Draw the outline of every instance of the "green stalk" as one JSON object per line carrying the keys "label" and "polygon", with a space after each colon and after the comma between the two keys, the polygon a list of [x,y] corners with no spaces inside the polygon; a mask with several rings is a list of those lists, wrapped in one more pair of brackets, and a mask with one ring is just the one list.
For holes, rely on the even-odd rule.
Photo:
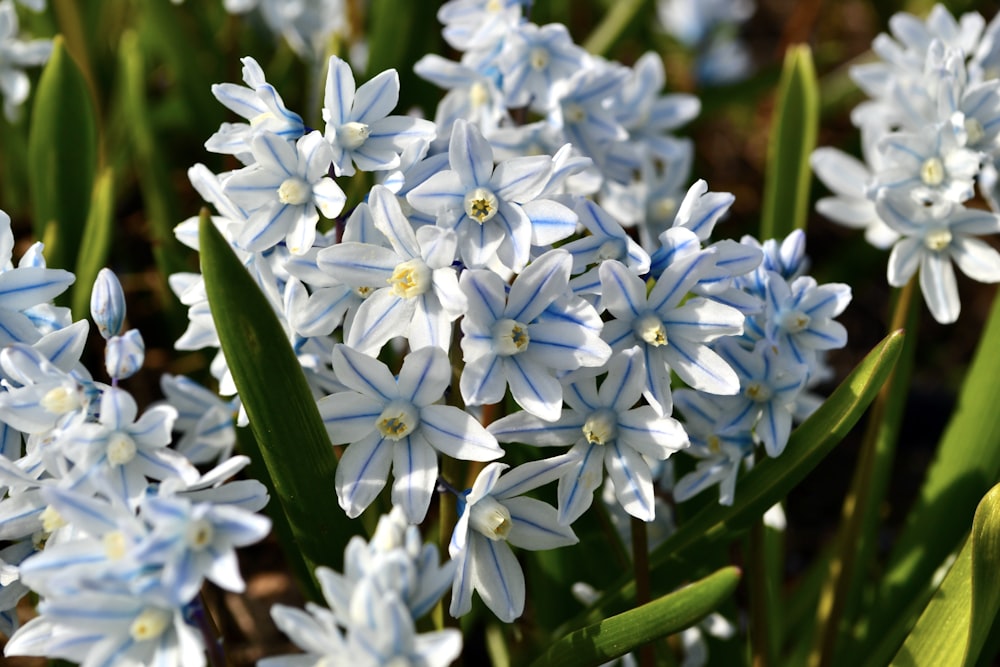
{"label": "green stalk", "polygon": [[646,0],[620,0],[613,4],[601,22],[594,30],[582,46],[589,52],[596,55],[605,55],[625,31],[646,4]]}
{"label": "green stalk", "polygon": [[782,568],[781,542],[776,530],[768,528],[762,517],[753,524],[748,538],[745,542],[746,566],[749,576],[746,580],[749,594],[749,627],[751,660],[753,667],[767,667],[776,663],[780,641],[778,631],[781,625],[778,589]]}
{"label": "green stalk", "polygon": [[[639,608],[651,601],[651,594],[649,560],[648,535],[646,522],[635,517],[631,517],[631,535],[635,581],[636,585],[635,607]],[[638,651],[640,667],[655,667],[655,656],[653,645],[649,643],[641,646]]]}
{"label": "green stalk", "polygon": [[913,334],[919,309],[914,306],[915,278],[897,293],[889,331],[907,328],[911,333],[905,338],[901,361],[895,368],[874,401],[862,443],[861,451],[851,486],[843,504],[841,521],[834,554],[830,561],[828,574],[821,590],[816,615],[817,636],[808,663],[811,667],[826,667],[832,664],[837,649],[843,639],[841,631],[847,610],[856,602],[865,571],[872,556],[872,548],[878,523],[878,509],[884,496],[893,459],[907,393],[905,389],[909,382],[916,340]]}

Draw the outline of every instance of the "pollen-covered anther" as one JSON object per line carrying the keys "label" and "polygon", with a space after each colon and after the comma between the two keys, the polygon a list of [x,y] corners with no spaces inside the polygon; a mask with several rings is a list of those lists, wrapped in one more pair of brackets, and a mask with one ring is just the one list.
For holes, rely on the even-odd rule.
{"label": "pollen-covered anther", "polygon": [[537,47],[531,50],[529,60],[533,69],[537,70],[541,70],[548,66],[550,59],[550,54],[545,48]]}
{"label": "pollen-covered anther", "polygon": [[780,316],[779,323],[782,329],[790,333],[798,333],[804,330],[810,325],[811,321],[810,316],[803,312],[798,310],[792,310],[784,312]]}
{"label": "pollen-covered anther", "polygon": [[949,246],[953,239],[951,232],[947,229],[939,229],[928,232],[924,238],[924,243],[927,248],[933,251],[939,251],[943,250]]}
{"label": "pollen-covered anther", "polygon": [[938,186],[944,181],[945,175],[945,168],[940,158],[933,156],[926,159],[922,164],[920,170],[921,179],[925,185],[932,186]]}
{"label": "pollen-covered anther", "polygon": [[476,82],[469,88],[469,98],[470,106],[475,110],[487,104],[490,99],[490,94],[486,85],[481,82]]}
{"label": "pollen-covered anther", "polygon": [[67,525],[66,521],[56,509],[49,504],[42,512],[41,519],[43,530],[47,533],[51,533],[58,529]]}
{"label": "pollen-covered anther", "polygon": [[589,415],[582,428],[583,433],[589,443],[601,445],[606,445],[617,437],[618,421],[614,412],[608,409],[601,409]]}
{"label": "pollen-covered anther", "polygon": [[494,193],[485,188],[477,187],[466,194],[464,200],[464,208],[467,215],[482,224],[490,220],[496,215],[498,208],[498,200]]}
{"label": "pollen-covered anther", "polygon": [[510,319],[501,319],[496,322],[493,331],[493,341],[498,354],[506,356],[518,354],[526,349],[530,342],[530,337],[526,325]]}
{"label": "pollen-covered anther", "polygon": [[121,531],[117,530],[105,534],[102,539],[105,554],[108,559],[112,561],[120,560],[126,555],[128,543],[124,535]]}
{"label": "pollen-covered anther", "polygon": [[659,219],[665,219],[673,217],[675,215],[677,207],[677,200],[671,197],[668,196],[657,199],[654,203],[653,210]]}
{"label": "pollen-covered anther", "polygon": [[154,639],[160,636],[167,628],[171,624],[173,616],[171,612],[157,607],[147,607],[134,619],[129,628],[129,632],[132,638],[137,641],[142,641]]}
{"label": "pollen-covered anther", "polygon": [[312,189],[310,185],[301,178],[294,177],[286,179],[282,182],[278,189],[278,199],[282,204],[291,205],[303,205],[310,201],[312,194]]}
{"label": "pollen-covered anther", "polygon": [[345,148],[349,150],[358,148],[365,143],[369,137],[371,132],[370,127],[366,124],[352,121],[341,125],[337,130],[337,137],[341,145]]}
{"label": "pollen-covered anther", "polygon": [[432,271],[421,258],[415,258],[396,266],[391,277],[387,281],[391,286],[393,295],[403,298],[412,298],[424,294],[432,285]]}
{"label": "pollen-covered anther", "polygon": [[770,400],[772,393],[771,389],[762,383],[756,382],[750,382],[744,392],[747,397],[754,401],[763,402]]}
{"label": "pollen-covered anther", "polygon": [[574,103],[568,103],[563,109],[563,115],[565,122],[573,124],[581,123],[587,118],[587,114],[583,107]]}
{"label": "pollen-covered anther", "polygon": [[375,291],[375,287],[365,286],[355,287],[353,291],[361,298],[365,299],[369,296]]}
{"label": "pollen-covered anther", "polygon": [[512,527],[512,519],[508,509],[492,497],[486,496],[471,506],[469,521],[472,528],[481,534],[494,541],[506,539]]}
{"label": "pollen-covered anther", "polygon": [[652,313],[647,313],[636,320],[633,326],[635,334],[649,345],[657,346],[663,346],[668,344],[667,332],[661,319]]}
{"label": "pollen-covered anther", "polygon": [[51,413],[56,414],[63,414],[77,409],[82,406],[79,394],[75,389],[65,386],[59,386],[48,391],[42,398],[40,402],[41,406]]}
{"label": "pollen-covered anther", "polygon": [[377,419],[376,426],[383,437],[393,441],[398,441],[406,437],[414,431],[419,423],[419,414],[411,403],[404,401],[393,401],[384,409]]}
{"label": "pollen-covered anther", "polygon": [[189,546],[194,550],[202,550],[211,544],[214,539],[214,528],[210,521],[202,518],[194,521],[187,527],[186,534],[186,540]]}
{"label": "pollen-covered anther", "polygon": [[721,451],[721,442],[718,436],[713,434],[708,437],[706,441],[706,444],[710,452],[717,454]]}
{"label": "pollen-covered anther", "polygon": [[123,465],[128,463],[134,458],[137,449],[134,441],[128,434],[119,431],[111,434],[108,440],[106,451],[108,461],[113,465]]}

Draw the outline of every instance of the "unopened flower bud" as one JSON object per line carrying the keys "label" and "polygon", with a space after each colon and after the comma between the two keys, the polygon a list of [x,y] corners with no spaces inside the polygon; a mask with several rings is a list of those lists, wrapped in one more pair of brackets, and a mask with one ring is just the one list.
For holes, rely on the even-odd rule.
{"label": "unopened flower bud", "polygon": [[108,340],[105,353],[105,366],[109,377],[120,380],[130,377],[140,369],[144,361],[144,342],[138,330],[133,329],[120,336],[114,336]]}
{"label": "unopened flower bud", "polygon": [[116,276],[111,270],[104,268],[99,272],[92,289],[90,306],[92,318],[97,325],[101,336],[107,340],[122,333],[126,311],[125,298],[121,285]]}

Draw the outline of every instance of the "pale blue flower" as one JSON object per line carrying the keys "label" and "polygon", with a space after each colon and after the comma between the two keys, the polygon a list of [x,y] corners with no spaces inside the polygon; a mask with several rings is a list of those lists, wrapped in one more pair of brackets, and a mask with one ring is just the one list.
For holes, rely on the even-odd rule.
{"label": "pale blue flower", "polygon": [[[460,381],[462,396],[468,406],[501,402],[508,385],[515,401],[527,411],[547,421],[554,421],[559,417],[564,389],[557,375],[583,367],[594,368],[602,366],[611,355],[611,348],[599,337],[600,321],[594,308],[579,298],[573,303],[563,299],[569,291],[569,275],[572,259],[564,250],[551,250],[532,262],[514,281],[508,295],[503,279],[490,271],[468,270],[460,277],[460,286],[468,298],[469,308],[462,322],[463,337],[461,343],[465,364]],[[589,322],[597,322],[596,331]]]}
{"label": "pale blue flower", "polygon": [[433,122],[409,116],[388,116],[398,102],[399,78],[394,68],[381,73],[355,90],[355,80],[349,64],[331,55],[327,77],[323,111],[323,118],[326,124],[325,137],[333,148],[332,161],[335,174],[349,176],[355,173],[354,164],[362,171],[390,170],[400,165],[400,153],[413,143],[432,139],[436,132]]}
{"label": "pale blue flower", "polygon": [[573,446],[568,453],[569,461],[559,479],[558,495],[559,507],[558,520],[561,525],[570,525],[589,508],[595,491],[603,481],[605,468],[614,483],[615,494],[619,503],[629,514],[645,521],[652,521],[655,515],[652,471],[644,456],[660,462],[687,445],[687,437],[682,426],[670,417],[658,416],[650,406],[633,407],[640,399],[645,381],[643,360],[637,347],[611,357],[606,377],[598,389],[595,378],[586,378],[568,385],[563,399],[571,408],[563,411],[556,422],[546,422],[526,412],[517,412],[493,422],[487,429],[502,442],[519,442],[541,446]]}
{"label": "pale blue flower", "polygon": [[779,350],[790,352],[796,362],[805,364],[812,368],[817,362],[817,351],[842,348],[847,343],[847,329],[832,319],[842,313],[849,303],[852,295],[850,286],[840,283],[818,285],[814,277],[802,276],[789,283],[776,273],[769,272],[767,282],[768,296],[764,313],[765,321],[764,333],[767,338],[778,346]]}
{"label": "pale blue flower", "polygon": [[250,212],[246,225],[240,232],[237,241],[241,248],[253,252],[262,252],[284,240],[292,255],[303,255],[312,245],[316,237],[317,209],[327,218],[334,218],[340,213],[346,200],[344,193],[333,179],[326,177],[332,158],[332,149],[319,132],[314,131],[293,145],[272,133],[262,132],[255,134],[250,144],[256,163],[235,172],[225,181],[224,192],[238,205]]}
{"label": "pale blue flower", "polygon": [[242,74],[246,86],[228,83],[212,85],[212,94],[226,107],[249,121],[249,123],[224,123],[216,133],[206,141],[205,147],[209,151],[240,156],[246,161],[250,157],[252,136],[258,132],[270,132],[292,143],[305,134],[305,126],[300,115],[287,109],[282,99],[273,86],[267,83],[262,69],[255,59],[244,56]]}
{"label": "pale blue flower", "polygon": [[797,398],[804,387],[808,371],[808,367],[779,354],[770,341],[762,340],[752,349],[747,349],[732,338],[724,338],[716,343],[716,351],[740,377],[740,393],[734,396],[724,396],[716,399],[726,413],[719,421],[719,430],[724,431],[735,429],[752,430],[759,441],[763,442],[767,454],[772,457],[780,455],[788,441],[792,424],[792,412]]}
{"label": "pale blue flower", "polygon": [[360,306],[350,326],[345,329],[345,344],[366,353],[376,354],[391,337],[405,336],[413,349],[432,345],[448,351],[451,341],[452,322],[466,311],[466,298],[459,288],[457,275],[452,265],[457,249],[457,238],[454,231],[425,225],[415,232],[400,207],[397,197],[385,187],[376,185],[370,192],[368,205],[375,226],[389,241],[392,248],[363,243],[344,242],[321,250],[317,255],[317,263],[320,269],[352,288],[386,285],[371,292]]}
{"label": "pale blue flower", "polygon": [[684,427],[690,439],[690,446],[683,451],[699,460],[695,468],[675,483],[672,490],[675,500],[682,502],[715,485],[719,486],[719,502],[723,505],[732,505],[735,497],[735,487],[739,469],[745,462],[752,461],[753,441],[751,430],[740,426],[724,428],[723,420],[727,420],[727,411],[718,399],[710,395],[683,388],[674,393],[675,409],[683,418]]}
{"label": "pale blue flower", "polygon": [[460,498],[461,515],[455,527],[449,546],[450,557],[458,563],[451,598],[450,614],[456,618],[470,612],[473,591],[478,592],[486,606],[503,622],[511,622],[523,613],[526,597],[524,574],[510,546],[531,550],[544,550],[577,543],[578,539],[570,527],[559,525],[556,509],[542,501],[520,495],[557,478],[566,460],[565,456],[523,464],[501,475],[509,466],[501,463],[491,463],[480,472],[471,489]]}
{"label": "pale blue flower", "polygon": [[613,260],[605,261],[600,268],[604,306],[617,318],[606,324],[601,336],[617,351],[639,345],[645,361],[645,384],[643,394],[659,415],[669,415],[672,408],[670,388],[672,371],[693,388],[715,394],[731,395],[739,391],[739,378],[726,361],[709,348],[708,343],[719,338],[742,333],[744,316],[738,309],[701,297],[683,300],[705,272],[713,270],[715,265],[712,252],[702,252],[677,260],[662,272],[647,297],[645,282],[620,263]]}
{"label": "pale blue flower", "polygon": [[164,374],[160,380],[160,387],[170,405],[177,410],[177,416],[172,429],[183,434],[175,446],[176,450],[183,454],[193,463],[205,463],[214,460],[222,461],[229,458],[236,443],[236,433],[232,418],[237,407],[232,403],[223,401],[213,392],[203,387],[187,377]]}
{"label": "pale blue flower", "polygon": [[501,125],[509,116],[504,103],[504,98],[495,78],[466,65],[448,60],[435,54],[427,54],[415,63],[414,70],[417,75],[448,91],[438,104],[434,119],[439,139],[444,140],[451,136],[453,125],[460,119],[475,124],[484,134],[488,134]]}
{"label": "pale blue flower", "polygon": [[1000,216],[983,210],[966,208],[957,204],[929,207],[924,206],[905,195],[887,191],[879,195],[876,205],[879,214],[885,222],[902,236],[890,253],[887,277],[891,286],[903,286],[919,270],[920,287],[931,314],[939,323],[951,323],[958,319],[960,303],[953,262],[968,276],[980,282],[992,283],[1000,281],[1000,253],[987,243],[973,237],[1000,231]]}
{"label": "pale blue flower", "polygon": [[508,107],[515,108],[527,106],[544,113],[549,110],[553,84],[557,80],[570,78],[575,72],[588,66],[590,57],[585,50],[574,43],[566,27],[561,24],[550,24],[540,27],[531,23],[523,23],[505,37],[504,47],[497,59],[502,76],[502,85]]}
{"label": "pale blue flower", "polygon": [[554,201],[537,198],[547,184],[553,166],[550,156],[535,156],[511,159],[494,166],[492,147],[477,128],[463,121],[457,121],[454,126],[449,145],[449,169],[437,173],[409,192],[406,200],[416,209],[437,216],[438,226],[455,231],[458,236],[458,254],[465,264],[474,268],[483,268],[496,257],[514,272],[520,271],[529,261],[531,245],[545,246],[567,237],[576,230],[576,214]]}
{"label": "pale blue flower", "polygon": [[97,491],[107,493],[127,502],[136,503],[148,489],[147,477],[157,480],[164,480],[175,476],[191,481],[198,478],[197,469],[180,454],[169,448],[171,428],[177,412],[171,407],[162,405],[150,408],[137,420],[138,408],[131,394],[119,388],[110,387],[105,389],[101,398],[98,423],[80,423],[66,429],[61,438],[64,454],[75,465],[70,475],[75,485],[81,483]]}
{"label": "pale blue flower", "polygon": [[340,505],[352,519],[357,517],[375,498],[385,485],[390,467],[394,473],[392,503],[402,506],[410,523],[420,523],[426,514],[438,478],[437,452],[463,460],[488,461],[503,455],[496,441],[474,418],[458,408],[437,403],[450,383],[451,369],[446,353],[438,347],[428,347],[408,353],[397,378],[378,360],[343,345],[334,348],[332,365],[338,380],[350,389],[319,400],[320,413],[334,444],[348,444],[338,464],[335,481]]}
{"label": "pale blue flower", "polygon": [[133,550],[135,559],[163,567],[160,575],[163,585],[183,603],[193,599],[201,588],[205,578],[224,589],[233,592],[243,592],[245,585],[240,573],[235,548],[258,542],[270,532],[271,522],[269,518],[231,505],[207,503],[193,503],[182,497],[150,496],[143,499],[140,509],[142,518],[150,525],[150,532]]}

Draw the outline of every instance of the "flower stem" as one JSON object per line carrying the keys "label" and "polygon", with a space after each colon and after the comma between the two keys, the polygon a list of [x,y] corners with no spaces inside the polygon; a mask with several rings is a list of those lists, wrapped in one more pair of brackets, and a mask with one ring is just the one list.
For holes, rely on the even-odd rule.
{"label": "flower stem", "polygon": [[825,667],[833,662],[835,650],[842,644],[840,631],[844,618],[850,616],[850,608],[856,603],[861,579],[872,553],[873,539],[878,519],[878,508],[884,496],[903,414],[915,348],[915,326],[919,308],[914,307],[915,278],[896,294],[889,330],[908,329],[901,358],[875,399],[869,417],[852,483],[843,505],[841,522],[827,577],[821,590],[816,618],[817,635],[809,658],[809,667]]}
{"label": "flower stem", "polygon": [[765,667],[776,663],[777,647],[777,638],[776,629],[781,622],[777,597],[776,580],[780,576],[781,562],[775,564],[776,550],[767,526],[762,517],[754,523],[746,543],[746,563],[750,605],[749,620],[749,631],[753,667]]}
{"label": "flower stem", "polygon": [[[651,601],[651,595],[647,525],[645,521],[632,516],[631,521],[631,529],[634,571],[636,586],[636,607],[639,607]],[[643,645],[639,649],[639,663],[641,667],[655,667],[655,655],[652,643]]]}

